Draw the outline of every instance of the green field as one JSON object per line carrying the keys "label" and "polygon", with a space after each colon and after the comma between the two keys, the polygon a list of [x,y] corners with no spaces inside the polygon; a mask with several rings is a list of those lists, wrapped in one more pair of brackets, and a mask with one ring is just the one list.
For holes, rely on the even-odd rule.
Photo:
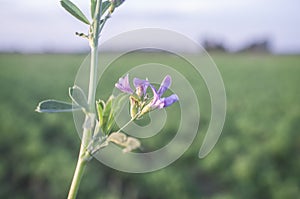
{"label": "green field", "polygon": [[[240,54],[211,54],[223,77],[227,94],[227,117],[221,138],[210,155],[203,159],[198,159],[198,152],[210,115],[208,94],[203,83],[195,89],[200,102],[200,107],[203,113],[199,134],[192,145],[184,155],[170,166],[157,172],[145,174],[128,174],[111,169],[94,160],[88,166],[80,188],[78,198],[117,199],[235,199],[271,198],[273,199],[298,198],[300,194],[300,88],[300,56],[296,55]],[[72,114],[68,113],[52,114],[37,114],[34,110],[39,101],[50,98],[68,100],[67,88],[72,86],[79,66],[84,59],[85,55],[40,55],[0,54],[0,154],[0,198],[24,199],[39,198],[50,199],[66,197],[75,167],[80,141],[75,129]],[[115,64],[102,81],[107,83],[98,90],[98,96],[107,97],[115,82],[126,70],[126,66],[155,60],[177,67],[182,67],[192,83],[200,82],[184,62],[179,63],[162,54],[149,54],[143,53],[133,59],[125,59]],[[161,146],[164,140],[154,139],[144,144]],[[171,133],[175,125],[168,125],[166,131]]]}

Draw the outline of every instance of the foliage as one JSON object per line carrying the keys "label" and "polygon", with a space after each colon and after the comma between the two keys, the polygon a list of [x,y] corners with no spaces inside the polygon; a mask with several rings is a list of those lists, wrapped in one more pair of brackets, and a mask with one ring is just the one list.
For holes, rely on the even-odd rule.
{"label": "foliage", "polygon": [[[213,57],[223,76],[228,97],[228,107],[227,118],[222,136],[211,154],[202,161],[196,157],[209,120],[208,95],[203,94],[204,86],[198,87],[201,110],[202,118],[200,132],[192,146],[180,159],[170,166],[157,172],[145,174],[128,174],[115,171],[96,161],[91,162],[83,179],[78,198],[103,198],[158,199],[162,198],[187,199],[264,198],[297,198],[300,194],[299,190],[300,162],[299,154],[300,148],[300,109],[299,104],[300,94],[299,89],[300,57],[244,54],[234,55],[214,54]],[[78,66],[84,60],[84,55],[33,55],[1,54],[0,59],[0,84],[1,88],[0,103],[0,153],[0,198],[65,198],[75,166],[76,153],[80,140],[74,136],[75,128],[71,113],[49,114],[39,115],[34,110],[41,96],[69,101],[66,89],[72,85]],[[114,63],[100,83],[108,82],[97,89],[102,90],[96,97],[107,99],[115,83],[122,74],[126,72],[126,66],[130,67],[140,62],[157,60],[175,67],[185,67],[184,63],[178,63],[163,54],[140,54],[133,59],[129,58]],[[170,138],[177,124],[167,125],[162,136],[145,139],[145,145],[153,145],[159,147]],[[186,70],[192,81],[197,81],[193,78],[193,71]]]}
{"label": "foliage", "polygon": [[[72,15],[76,18],[84,23],[89,24],[90,24],[89,20],[87,18],[83,13],[75,4],[68,0],[61,0],[60,2],[63,8],[64,8]],[[93,11],[94,14],[95,10],[94,12],[95,8]]]}

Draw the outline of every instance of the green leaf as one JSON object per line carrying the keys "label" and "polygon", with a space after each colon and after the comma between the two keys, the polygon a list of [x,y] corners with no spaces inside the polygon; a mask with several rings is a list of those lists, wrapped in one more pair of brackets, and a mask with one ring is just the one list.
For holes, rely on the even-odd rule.
{"label": "green leaf", "polygon": [[[109,1],[106,1],[102,2],[102,5],[101,16],[107,11],[111,4],[111,2]],[[93,15],[95,15],[97,0],[91,0],[91,16],[92,18],[96,17]]]}
{"label": "green leaf", "polygon": [[121,4],[125,2],[125,0],[115,0],[115,7],[119,7]]}
{"label": "green leaf", "polygon": [[107,134],[109,134],[111,130],[115,123],[113,112],[114,111],[111,111],[107,122],[106,129]]}
{"label": "green leaf", "polygon": [[80,9],[74,4],[71,1],[67,0],[61,0],[60,2],[63,8],[64,8],[72,15],[81,21],[89,25],[90,23],[89,21]]}
{"label": "green leaf", "polygon": [[94,18],[94,15],[96,7],[97,0],[91,0],[91,17]]}
{"label": "green leaf", "polygon": [[110,13],[113,13],[115,9],[116,8],[120,6],[125,0],[113,0],[110,7]]}
{"label": "green leaf", "polygon": [[42,113],[47,113],[64,112],[71,112],[76,110],[80,110],[80,108],[79,106],[75,106],[70,103],[62,101],[54,100],[47,100],[40,102],[37,107],[35,111]]}
{"label": "green leaf", "polygon": [[106,135],[110,134],[111,130],[115,124],[115,117],[116,111],[120,110],[121,106],[122,108],[121,104],[128,95],[124,94],[121,94],[116,97],[116,99],[113,95],[107,100],[106,104],[103,100],[98,100],[96,103],[97,110],[98,114],[99,125],[102,129],[102,130]]}
{"label": "green leaf", "polygon": [[85,111],[89,110],[89,108],[87,98],[83,90],[79,87],[75,85],[75,86],[69,88],[69,95],[73,102],[84,109]]}
{"label": "green leaf", "polygon": [[102,100],[98,100],[96,103],[97,111],[98,115],[99,125],[101,128],[103,125],[103,113],[105,106],[105,102]]}
{"label": "green leaf", "polygon": [[[112,128],[115,124],[115,117],[116,111],[119,111],[115,108],[119,108],[114,106],[116,103],[115,104],[116,100],[118,99],[113,96],[111,96],[111,108],[110,113],[108,119],[106,130],[109,132],[110,132]],[[119,101],[121,99],[119,98],[118,98]]]}
{"label": "green leaf", "polygon": [[101,15],[103,15],[108,9],[111,5],[111,2],[110,1],[106,1],[102,3],[102,8]]}
{"label": "green leaf", "polygon": [[114,122],[112,106],[114,98],[115,97],[111,96],[110,97],[106,103],[103,111],[103,124],[102,128],[104,133],[107,134],[109,134],[109,132]]}

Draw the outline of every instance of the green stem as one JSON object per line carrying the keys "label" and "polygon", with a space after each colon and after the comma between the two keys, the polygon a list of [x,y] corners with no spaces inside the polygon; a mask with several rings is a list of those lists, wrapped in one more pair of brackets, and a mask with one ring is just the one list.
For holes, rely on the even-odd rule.
{"label": "green stem", "polygon": [[82,145],[81,144],[80,151],[76,167],[73,178],[70,188],[69,192],[68,197],[67,199],[75,199],[77,195],[77,194],[80,184],[85,168],[88,161],[88,157],[85,156],[87,156],[85,152],[85,147]]}
{"label": "green stem", "polygon": [[90,27],[90,34],[89,41],[91,49],[91,53],[90,76],[89,83],[88,100],[88,104],[90,109],[86,115],[82,137],[81,145],[78,159],[74,175],[72,181],[68,196],[68,199],[74,199],[76,198],[79,187],[87,162],[91,159],[91,155],[87,151],[87,147],[92,138],[92,134],[95,122],[94,117],[95,113],[95,97],[97,82],[97,77],[98,55],[98,46],[99,34],[100,28],[99,28],[101,17],[102,4],[102,0],[97,0],[96,8],[95,13],[95,17],[91,26]]}
{"label": "green stem", "polygon": [[104,20],[99,29],[99,32],[101,32],[105,24],[109,18],[110,16],[110,14],[107,14],[104,19]]}
{"label": "green stem", "polygon": [[88,102],[90,109],[91,112],[94,112],[95,106],[95,97],[97,82],[97,77],[98,57],[98,44],[100,29],[99,27],[101,19],[102,1],[103,0],[98,0],[96,4],[97,8],[95,12],[95,18],[90,28],[91,28],[92,32],[91,31],[90,39],[91,55],[90,75],[89,83]]}
{"label": "green stem", "polygon": [[[99,146],[95,148],[91,151],[90,152],[91,155],[95,154],[97,152],[101,149],[107,146],[108,144],[108,142],[104,142],[100,145],[97,145]],[[124,125],[115,133],[119,133],[125,128],[139,116],[137,114],[136,116],[132,118]]]}
{"label": "green stem", "polygon": [[90,73],[89,86],[88,99],[88,103],[90,107],[89,107],[91,112],[94,112],[95,110],[95,98],[97,82],[97,74],[98,56],[98,47],[94,45],[95,46],[91,46],[91,62]]}
{"label": "green stem", "polygon": [[132,118],[130,119],[132,120],[130,120],[117,131],[116,133],[119,133],[120,132],[125,128],[138,117],[138,114],[135,114],[137,115]]}

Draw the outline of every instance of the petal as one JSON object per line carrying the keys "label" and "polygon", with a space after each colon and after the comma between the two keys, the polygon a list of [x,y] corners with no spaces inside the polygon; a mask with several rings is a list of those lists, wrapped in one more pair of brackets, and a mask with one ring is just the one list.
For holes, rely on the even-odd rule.
{"label": "petal", "polygon": [[123,92],[131,94],[133,93],[133,91],[130,86],[129,81],[129,76],[128,74],[124,77],[119,79],[118,83],[114,84],[116,85],[114,86]]}
{"label": "petal", "polygon": [[138,96],[142,96],[146,94],[147,89],[149,85],[149,81],[147,79],[145,80],[137,78],[134,78],[133,83],[136,89],[137,94]]}
{"label": "petal", "polygon": [[163,107],[167,107],[171,105],[179,100],[178,96],[176,94],[172,94],[171,96],[164,98],[163,97],[164,105]]}
{"label": "petal", "polygon": [[[161,98],[160,97],[158,94],[158,93],[155,88],[152,84],[149,84],[150,88],[151,87],[153,94],[153,100],[155,101]],[[154,103],[155,103],[155,102],[154,101]]]}
{"label": "petal", "polygon": [[153,110],[155,108],[155,104],[156,104],[159,99],[160,101],[160,97],[159,97],[155,88],[152,84],[149,84],[149,85],[152,90],[153,94],[153,98],[149,104],[149,105]]}
{"label": "petal", "polygon": [[157,93],[159,93],[157,94],[161,97],[170,86],[171,85],[171,81],[172,81],[170,76],[168,75],[167,75],[162,82],[160,87]]}
{"label": "petal", "polygon": [[152,105],[153,109],[161,109],[165,107],[165,105],[164,98],[160,99],[159,99],[155,102],[156,103]]}
{"label": "petal", "polygon": [[163,108],[164,107],[164,103],[163,99],[161,99],[156,90],[154,86],[150,84],[149,86],[150,86],[153,92],[153,98],[149,105],[150,105],[151,109],[153,110],[158,108],[159,109]]}
{"label": "petal", "polygon": [[137,87],[143,85],[149,85],[149,83],[147,79],[145,80],[137,78],[134,78],[133,81],[134,86]]}

